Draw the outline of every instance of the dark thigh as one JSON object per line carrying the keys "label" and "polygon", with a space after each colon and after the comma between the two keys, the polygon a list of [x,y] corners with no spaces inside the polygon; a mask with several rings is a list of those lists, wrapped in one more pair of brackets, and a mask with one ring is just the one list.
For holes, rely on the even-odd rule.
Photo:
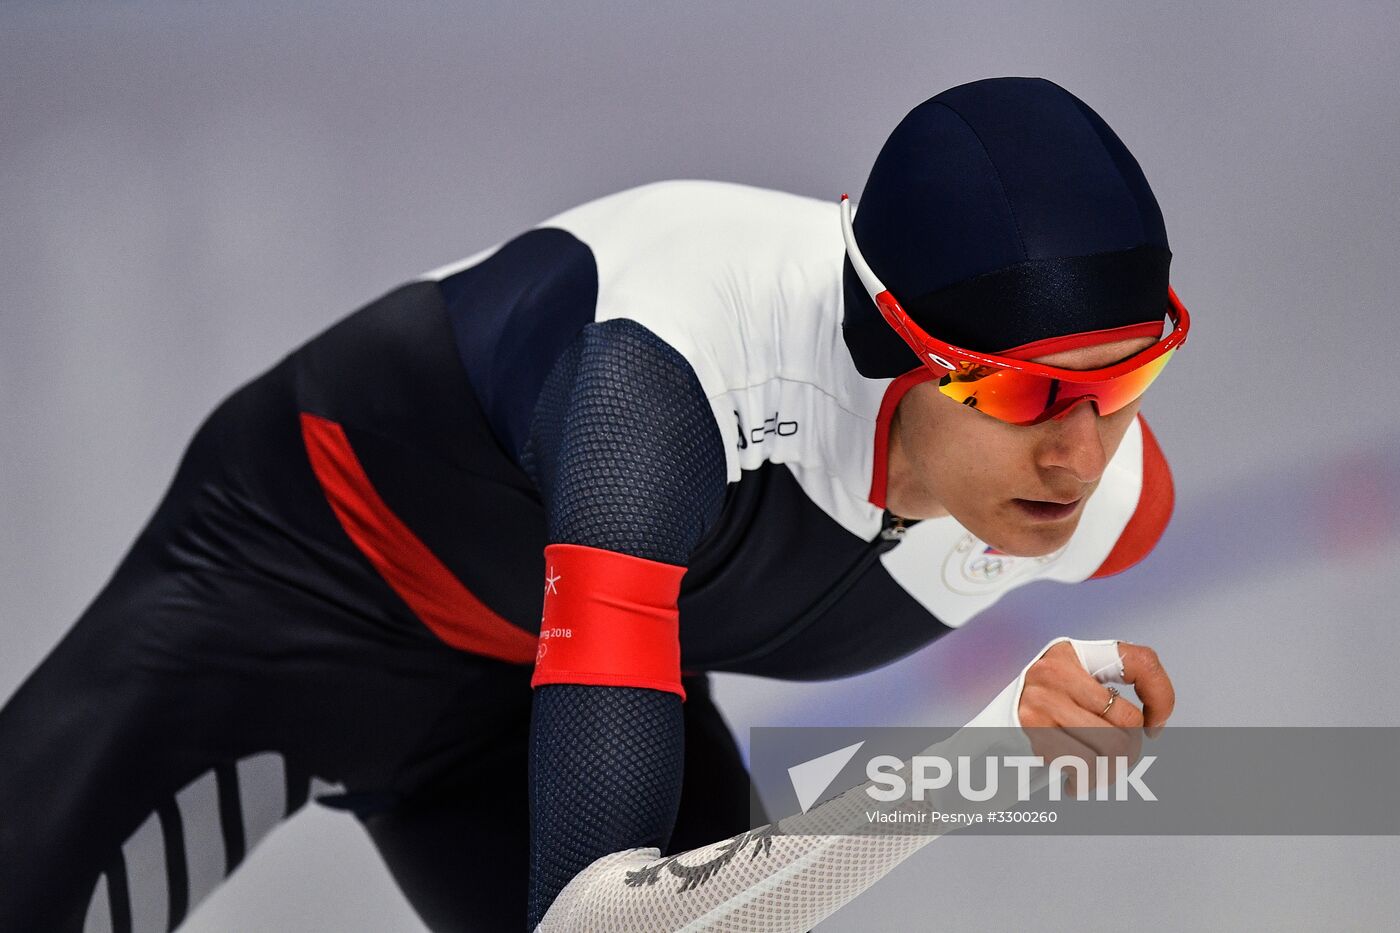
{"label": "dark thigh", "polygon": [[[499,698],[502,711],[529,701],[528,669],[453,651],[420,625],[403,623],[404,611],[346,548],[335,550],[287,525],[249,494],[237,471],[242,450],[285,458],[285,484],[312,482],[293,434],[294,418],[237,421],[268,384],[260,380],[222,406],[195,438],[165,499],[112,578],[53,651],[0,709],[0,928],[65,933],[80,930],[169,930],[249,854],[261,835],[328,787],[396,792],[415,783],[409,760],[463,693]],[[493,704],[482,703],[452,753],[494,746]],[[257,429],[259,444],[236,447],[229,438],[246,423]],[[323,501],[324,522],[335,522]]]}
{"label": "dark thigh", "polygon": [[[425,923],[435,932],[517,930],[525,926],[529,864],[528,757],[529,709],[526,703],[509,714],[514,724],[491,750],[454,758],[441,753],[447,739],[434,742],[440,773],[410,798],[393,801],[376,810],[376,800],[351,801],[365,810],[362,820],[393,876]],[[713,703],[704,677],[685,679],[685,775],[679,814],[668,851],[681,851],[714,842],[750,828],[749,780],[734,739]],[[452,730],[444,723],[443,736]]]}

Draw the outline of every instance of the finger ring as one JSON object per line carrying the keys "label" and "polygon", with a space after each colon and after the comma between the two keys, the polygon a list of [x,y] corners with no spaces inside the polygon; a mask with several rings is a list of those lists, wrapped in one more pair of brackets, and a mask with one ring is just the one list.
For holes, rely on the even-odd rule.
{"label": "finger ring", "polygon": [[1114,686],[1108,686],[1109,698],[1107,703],[1099,717],[1106,717],[1120,693]]}

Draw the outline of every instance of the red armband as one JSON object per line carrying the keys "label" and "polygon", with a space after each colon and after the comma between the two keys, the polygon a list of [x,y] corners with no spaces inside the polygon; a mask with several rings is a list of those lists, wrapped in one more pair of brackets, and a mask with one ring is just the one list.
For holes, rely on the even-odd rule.
{"label": "red armband", "polygon": [[1115,545],[1105,560],[1091,578],[1099,578],[1118,573],[1141,561],[1154,547],[1168,524],[1174,505],[1174,488],[1171,474],[1164,456],[1145,420],[1139,417],[1143,442],[1142,459],[1142,485],[1137,506]]}
{"label": "red armband", "polygon": [[681,684],[678,597],[685,568],[590,547],[568,544],[551,544],[544,551],[546,570],[543,614],[532,687],[548,684],[580,684],[643,687],[675,693],[685,700]]}

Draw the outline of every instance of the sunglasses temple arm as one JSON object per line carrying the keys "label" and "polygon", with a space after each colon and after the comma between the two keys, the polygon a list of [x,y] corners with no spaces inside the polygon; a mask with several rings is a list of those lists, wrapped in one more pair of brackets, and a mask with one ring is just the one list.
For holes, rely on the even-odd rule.
{"label": "sunglasses temple arm", "polygon": [[841,201],[842,230],[847,254],[854,269],[871,298],[875,299],[881,293],[887,290],[864,259],[855,241],[852,223],[850,202],[848,196],[843,194]]}

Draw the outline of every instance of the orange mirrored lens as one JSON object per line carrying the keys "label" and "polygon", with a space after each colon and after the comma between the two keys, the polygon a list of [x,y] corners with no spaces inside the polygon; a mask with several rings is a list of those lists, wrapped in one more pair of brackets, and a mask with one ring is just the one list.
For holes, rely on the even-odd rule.
{"label": "orange mirrored lens", "polygon": [[1053,402],[1052,392],[1057,380],[1033,376],[1019,371],[962,363],[957,370],[942,377],[938,384],[939,391],[953,400],[997,419],[1015,424],[1029,424],[1049,409]]}
{"label": "orange mirrored lens", "polygon": [[1173,349],[1154,360],[1113,380],[1091,383],[1068,382],[1037,374],[962,362],[956,371],[942,376],[938,383],[939,391],[957,402],[1003,421],[1019,425],[1029,425],[1045,420],[1080,400],[1089,399],[1094,401],[1100,415],[1107,415],[1124,407],[1139,397],[1155,380],[1174,353]]}
{"label": "orange mirrored lens", "polygon": [[1140,397],[1155,380],[1175,352],[1174,348],[1154,360],[1110,382],[1087,385],[1083,387],[1091,391],[1077,393],[1081,396],[1088,395],[1095,397],[1100,415],[1110,414],[1124,407]]}

